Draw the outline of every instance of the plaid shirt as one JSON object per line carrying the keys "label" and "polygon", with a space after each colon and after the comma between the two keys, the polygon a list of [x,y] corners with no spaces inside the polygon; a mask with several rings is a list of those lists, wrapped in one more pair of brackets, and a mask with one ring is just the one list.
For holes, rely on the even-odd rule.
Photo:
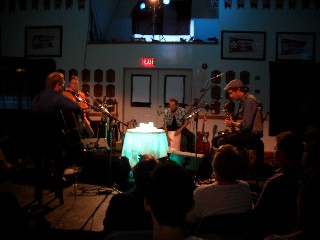
{"label": "plaid shirt", "polygon": [[[177,110],[175,115],[177,123],[178,126],[181,127],[185,121],[185,117],[186,113],[185,114],[185,109],[181,107],[177,107]],[[166,109],[164,115],[163,121],[164,127],[170,126],[172,124],[173,120],[173,115],[170,109]]]}

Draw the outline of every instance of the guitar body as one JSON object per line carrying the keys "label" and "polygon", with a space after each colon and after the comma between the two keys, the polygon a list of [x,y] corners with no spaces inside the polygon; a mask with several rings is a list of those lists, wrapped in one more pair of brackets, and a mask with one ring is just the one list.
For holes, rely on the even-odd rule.
{"label": "guitar body", "polygon": [[209,133],[210,132],[197,132],[197,139],[196,152],[199,153],[203,154],[205,153],[209,153],[210,149],[210,142],[208,141]]}

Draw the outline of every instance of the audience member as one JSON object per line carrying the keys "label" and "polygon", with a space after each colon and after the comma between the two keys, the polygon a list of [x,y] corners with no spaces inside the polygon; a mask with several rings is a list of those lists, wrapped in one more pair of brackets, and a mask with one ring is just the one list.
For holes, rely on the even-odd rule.
{"label": "audience member", "polygon": [[189,212],[187,219],[191,224],[197,224],[204,218],[208,216],[220,214],[243,213],[252,211],[253,205],[250,187],[248,183],[237,178],[241,175],[244,164],[242,156],[236,148],[229,144],[221,145],[216,151],[214,155],[213,164],[214,177],[215,181],[211,184],[206,185],[202,185],[196,188],[194,192],[194,196],[195,206],[191,212]]}
{"label": "audience member", "polygon": [[145,209],[151,212],[153,223],[153,240],[177,240],[186,239],[190,240],[195,239],[200,239],[193,236],[188,236],[186,229],[186,218],[187,214],[192,208],[194,206],[193,193],[195,186],[192,176],[183,168],[175,162],[168,160],[168,162],[157,167],[151,174],[147,186],[145,202]]}
{"label": "audience member", "polygon": [[280,235],[290,232],[294,229],[296,217],[296,201],[298,193],[301,174],[301,163],[304,150],[304,145],[301,136],[294,132],[290,131],[280,133],[276,136],[275,159],[275,164],[278,168],[273,176],[267,179],[253,211],[254,224],[253,231],[253,239],[262,239],[273,233]]}
{"label": "audience member", "polygon": [[62,94],[65,82],[63,73],[53,72],[48,75],[45,81],[45,89],[34,97],[31,108],[31,116],[30,120],[32,135],[31,133],[32,138],[30,142],[32,152],[31,153],[33,161],[35,173],[35,201],[36,199],[41,206],[42,202],[42,189],[46,183],[45,178],[50,177],[50,180],[54,179],[56,195],[56,197],[59,197],[61,204],[63,201],[63,195],[61,191],[60,182],[66,166],[65,165],[63,157],[68,143],[66,130],[64,127],[60,110],[67,112],[71,112],[77,115],[81,113],[81,109],[79,105],[66,97]]}
{"label": "audience member", "polygon": [[152,155],[142,155],[138,163],[133,167],[132,171],[135,184],[133,191],[121,193],[116,195],[112,196],[103,221],[104,229],[105,233],[109,234],[116,231],[141,230],[152,230],[152,221],[151,216],[149,212],[145,211],[144,206],[145,189],[148,177],[151,171],[158,165],[158,161],[154,159]]}
{"label": "audience member", "polygon": [[286,233],[285,235],[272,234],[267,237],[266,240],[278,239],[295,240],[312,240],[318,238],[319,221],[316,220],[320,213],[320,187],[319,189],[320,181],[320,154],[319,149],[320,145],[318,136],[307,142],[309,143],[305,150],[303,170],[301,180],[297,202],[297,223],[295,229],[295,231]]}
{"label": "audience member", "polygon": [[21,206],[19,202],[14,193],[7,191],[0,191],[0,225],[1,239],[5,240],[14,239],[30,238],[39,239],[35,237],[45,236],[43,234],[47,233],[50,227],[50,223],[46,221],[45,217],[38,217],[32,215],[23,208]]}

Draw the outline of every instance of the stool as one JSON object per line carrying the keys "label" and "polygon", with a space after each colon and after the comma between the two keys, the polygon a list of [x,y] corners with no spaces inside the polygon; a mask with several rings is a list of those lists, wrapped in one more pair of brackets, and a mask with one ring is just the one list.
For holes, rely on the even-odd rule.
{"label": "stool", "polygon": [[247,177],[248,172],[248,168],[250,161],[250,151],[253,151],[253,153],[255,157],[254,163],[252,167],[256,186],[258,190],[260,188],[259,184],[260,176],[264,162],[264,144],[263,142],[260,138],[257,142],[250,144],[244,144],[238,147],[238,150],[242,152],[244,158],[247,165],[245,170],[244,177]]}
{"label": "stool", "polygon": [[63,176],[64,177],[68,178],[68,180],[69,182],[72,176],[73,178],[72,182],[73,190],[71,192],[75,197],[76,198],[81,192],[81,191],[78,187],[78,180],[79,176],[78,176],[82,170],[82,167],[76,166],[75,165],[70,167],[69,167],[65,169]]}
{"label": "stool", "polygon": [[180,151],[181,139],[181,134],[177,135],[179,136],[174,136],[175,132],[176,131],[168,131],[168,135],[173,141],[170,143],[169,150],[174,151]]}

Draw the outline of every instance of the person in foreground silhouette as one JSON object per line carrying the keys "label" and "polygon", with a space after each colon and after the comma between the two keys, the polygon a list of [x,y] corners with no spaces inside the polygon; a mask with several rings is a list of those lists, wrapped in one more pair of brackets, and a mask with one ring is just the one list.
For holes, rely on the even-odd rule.
{"label": "person in foreground silhouette", "polygon": [[305,150],[303,160],[299,191],[297,199],[297,213],[296,224],[293,230],[286,233],[284,235],[274,234],[269,235],[265,240],[281,239],[286,240],[310,240],[319,239],[319,222],[317,219],[320,214],[320,187],[320,153],[319,149],[320,145],[320,140],[319,136],[313,136],[313,139],[305,145]]}
{"label": "person in foreground silhouette", "polygon": [[262,239],[273,233],[275,234],[282,235],[292,231],[294,228],[296,223],[297,199],[300,183],[301,175],[301,164],[304,151],[304,145],[301,136],[292,131],[280,132],[276,137],[275,158],[275,164],[278,168],[273,176],[266,180],[259,198],[253,209],[254,227],[253,225],[252,239]]}
{"label": "person in foreground silhouette", "polygon": [[154,159],[152,155],[142,155],[140,158],[138,163],[132,169],[135,186],[133,190],[129,192],[124,192],[113,196],[110,201],[109,205],[107,209],[105,217],[103,221],[105,235],[111,234],[116,231],[127,231],[148,230],[152,230],[152,221],[151,216],[149,212],[145,211],[144,206],[144,202],[146,183],[149,175],[152,170],[159,164],[157,160]]}
{"label": "person in foreground silhouette", "polygon": [[181,166],[170,160],[166,162],[157,167],[151,174],[147,185],[145,201],[144,200],[145,209],[151,213],[153,224],[153,240],[192,240],[201,239],[194,236],[188,236],[186,229],[186,219],[187,213],[194,207],[193,194],[195,186],[192,176]]}

